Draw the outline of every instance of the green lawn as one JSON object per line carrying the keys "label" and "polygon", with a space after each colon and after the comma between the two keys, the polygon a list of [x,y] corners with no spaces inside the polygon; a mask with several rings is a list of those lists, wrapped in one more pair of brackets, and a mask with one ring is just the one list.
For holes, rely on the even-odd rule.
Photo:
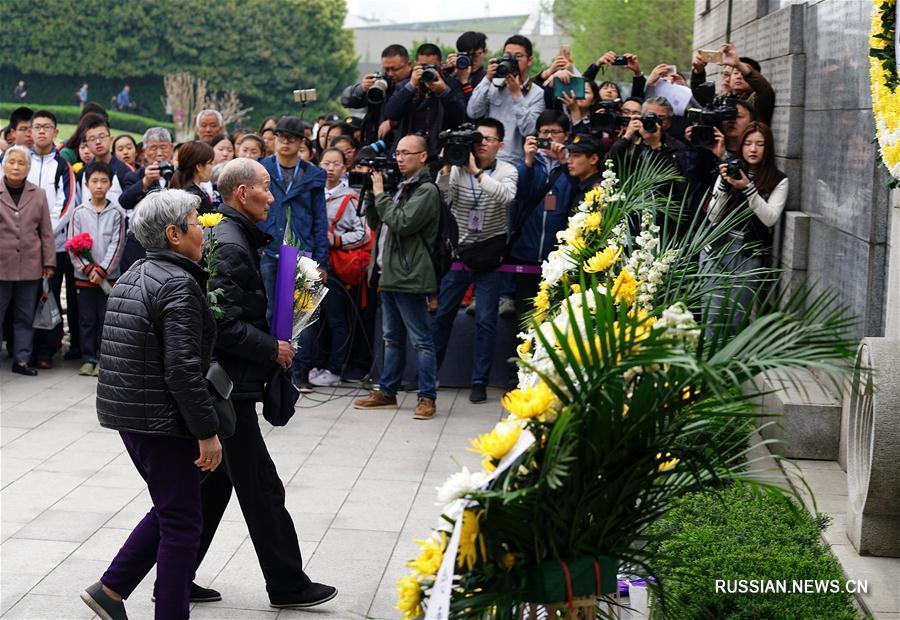
{"label": "green lawn", "polygon": [[[62,142],[67,140],[74,132],[77,126],[73,124],[58,124],[59,134],[56,142]],[[119,129],[111,128],[111,134],[114,136],[125,134],[131,135],[138,142],[142,139],[142,134],[120,130]]]}

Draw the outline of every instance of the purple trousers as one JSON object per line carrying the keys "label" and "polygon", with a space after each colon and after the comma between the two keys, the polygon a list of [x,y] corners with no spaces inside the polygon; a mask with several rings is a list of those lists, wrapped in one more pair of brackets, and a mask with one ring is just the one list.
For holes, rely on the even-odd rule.
{"label": "purple trousers", "polygon": [[121,431],[120,435],[137,470],[147,484],[154,505],[132,532],[101,579],[102,584],[127,599],[153,567],[157,563],[155,618],[159,620],[187,619],[189,615],[189,592],[195,571],[196,559],[202,528],[202,518],[200,494],[201,471],[193,464],[200,452],[196,440],[169,436],[134,433]]}

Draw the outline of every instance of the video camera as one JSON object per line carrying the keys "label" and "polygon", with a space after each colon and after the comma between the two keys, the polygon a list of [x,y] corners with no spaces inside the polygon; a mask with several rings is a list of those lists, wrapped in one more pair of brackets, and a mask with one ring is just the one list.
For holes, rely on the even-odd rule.
{"label": "video camera", "polygon": [[[369,167],[381,173],[383,177],[384,188],[386,192],[395,192],[402,178],[395,159],[390,157],[384,141],[380,140],[360,149],[355,165],[361,165]],[[350,171],[348,175],[348,185],[352,188],[361,191],[367,191],[372,189],[372,181],[369,173]]]}
{"label": "video camera", "polygon": [[621,114],[621,101],[617,99],[610,101],[599,101],[596,108],[589,118],[589,125],[591,133],[595,134],[608,133],[614,133],[618,128],[627,126],[630,120],[630,118]]}
{"label": "video camera", "polygon": [[499,78],[505,78],[510,75],[517,76],[519,75],[519,65],[517,60],[508,54],[505,54],[497,59],[497,65],[495,71],[495,76]]}
{"label": "video camera", "polygon": [[480,132],[476,131],[474,125],[469,123],[465,123],[453,130],[445,130],[439,134],[439,139],[444,142],[444,151],[443,160],[445,164],[452,165],[466,166],[469,160],[469,156],[473,153],[474,146],[482,142],[483,136]]}
{"label": "video camera", "polygon": [[386,98],[386,94],[390,83],[389,79],[381,73],[373,74],[374,81],[367,91],[366,96],[367,102],[370,104],[377,105],[383,103]]}
{"label": "video camera", "polygon": [[690,143],[697,146],[712,146],[715,142],[715,135],[714,128],[721,130],[723,122],[737,119],[737,110],[736,99],[732,97],[721,96],[713,99],[709,105],[702,108],[687,108],[686,113],[686,118],[689,125],[693,126]]}

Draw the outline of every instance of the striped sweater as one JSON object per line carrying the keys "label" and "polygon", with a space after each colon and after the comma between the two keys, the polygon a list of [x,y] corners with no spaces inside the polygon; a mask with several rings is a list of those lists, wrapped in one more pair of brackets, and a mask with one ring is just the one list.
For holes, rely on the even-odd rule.
{"label": "striped sweater", "polygon": [[[515,197],[517,189],[518,172],[515,166],[502,160],[497,160],[494,170],[486,169],[478,180],[459,166],[453,166],[449,174],[438,173],[437,184],[446,202],[450,207],[459,228],[459,246],[470,245],[508,232],[508,206]],[[470,227],[474,219],[480,219],[477,232]]]}

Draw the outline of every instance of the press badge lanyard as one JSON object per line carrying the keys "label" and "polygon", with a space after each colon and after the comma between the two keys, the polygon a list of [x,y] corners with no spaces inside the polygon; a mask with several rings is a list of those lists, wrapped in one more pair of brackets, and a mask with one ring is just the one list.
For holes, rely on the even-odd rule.
{"label": "press badge lanyard", "polygon": [[[298,171],[300,167],[300,162],[299,159],[295,166],[291,180],[287,187],[288,188],[284,188],[284,193],[287,194],[290,190],[297,175]],[[283,177],[282,168],[276,160],[276,168],[279,186],[283,186]]]}
{"label": "press badge lanyard", "polygon": [[[474,206],[470,209],[469,218],[468,229],[470,233],[478,233],[482,231],[484,223],[483,218],[483,210],[480,208],[479,201],[485,190],[481,189],[476,195],[474,184],[474,176],[469,174],[470,187],[472,192]],[[486,171],[489,176],[493,173],[493,169]]]}

